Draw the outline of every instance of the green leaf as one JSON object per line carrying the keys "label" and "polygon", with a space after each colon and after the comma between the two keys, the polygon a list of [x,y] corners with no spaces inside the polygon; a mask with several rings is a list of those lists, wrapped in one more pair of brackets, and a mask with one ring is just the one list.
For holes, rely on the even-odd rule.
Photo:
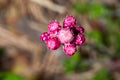
{"label": "green leaf", "polygon": [[78,67],[80,71],[82,71],[86,70],[90,68],[90,65],[88,61],[84,60],[80,61],[80,64],[78,66],[80,67]]}
{"label": "green leaf", "polygon": [[67,58],[64,62],[64,71],[67,73],[75,72],[74,71],[78,61],[80,61],[80,55],[77,51],[73,56]]}
{"label": "green leaf", "polygon": [[91,5],[87,8],[89,8],[89,12],[88,13],[90,18],[96,18],[104,16],[108,14],[108,12],[106,8],[104,7],[105,6],[100,3],[96,2],[93,2],[89,4]]}
{"label": "green leaf", "polygon": [[109,71],[108,70],[103,68],[104,69],[100,69],[93,78],[92,80],[110,80],[109,77]]}
{"label": "green leaf", "polygon": [[83,14],[87,14],[90,18],[94,18],[105,17],[109,16],[109,12],[110,13],[108,9],[102,4],[97,2],[90,2],[86,3],[80,2],[82,3],[78,2],[73,5],[73,9],[78,13]]}
{"label": "green leaf", "polygon": [[0,80],[24,80],[22,77],[16,74],[9,72],[1,72],[0,75]]}
{"label": "green leaf", "polygon": [[82,3],[78,2],[79,3],[75,3],[73,6],[73,9],[78,13],[85,14],[83,13],[87,13],[88,9],[87,4],[86,3]]}
{"label": "green leaf", "polygon": [[87,36],[95,42],[98,46],[102,45],[103,41],[102,40],[102,36],[100,32],[101,31],[95,30],[89,32],[88,31]]}

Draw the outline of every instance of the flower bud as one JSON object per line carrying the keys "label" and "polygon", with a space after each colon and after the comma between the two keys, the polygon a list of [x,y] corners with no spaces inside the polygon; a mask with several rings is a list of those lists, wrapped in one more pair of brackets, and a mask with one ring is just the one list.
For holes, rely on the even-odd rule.
{"label": "flower bud", "polygon": [[63,51],[64,51],[66,55],[71,56],[76,52],[76,46],[73,44],[68,43],[63,46]]}
{"label": "flower bud", "polygon": [[48,25],[48,30],[51,34],[55,34],[56,35],[61,28],[61,27],[58,21],[54,20],[52,20]]}
{"label": "flower bud", "polygon": [[51,50],[55,50],[60,47],[60,42],[58,38],[56,37],[51,37],[53,38],[49,38],[46,42],[46,46]]}
{"label": "flower bud", "polygon": [[44,41],[48,39],[49,39],[50,35],[48,32],[43,32],[40,36],[40,40]]}
{"label": "flower bud", "polygon": [[77,44],[75,45],[82,45],[85,41],[85,36],[82,34],[78,34],[76,37],[75,43]]}
{"label": "flower bud", "polygon": [[76,30],[80,32],[78,33],[84,33],[84,28],[80,26],[78,26],[77,25]]}
{"label": "flower bud", "polygon": [[71,16],[66,16],[63,21],[63,27],[66,28],[70,28],[75,26],[76,25],[76,21],[75,17]]}

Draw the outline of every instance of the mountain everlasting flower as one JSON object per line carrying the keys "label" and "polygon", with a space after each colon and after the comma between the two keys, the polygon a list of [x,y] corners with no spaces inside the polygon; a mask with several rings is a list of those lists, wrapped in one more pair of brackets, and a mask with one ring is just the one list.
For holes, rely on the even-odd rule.
{"label": "mountain everlasting flower", "polygon": [[80,26],[76,26],[76,18],[73,16],[66,16],[63,20],[63,27],[61,27],[60,23],[56,20],[49,21],[51,22],[48,24],[48,32],[43,32],[40,36],[40,40],[44,41],[46,44],[47,48],[51,50],[55,50],[59,48],[62,43],[63,46],[63,50],[66,55],[70,56],[74,55],[77,50],[77,48],[75,47],[80,46],[85,42],[85,37],[83,33],[84,33],[84,28]]}

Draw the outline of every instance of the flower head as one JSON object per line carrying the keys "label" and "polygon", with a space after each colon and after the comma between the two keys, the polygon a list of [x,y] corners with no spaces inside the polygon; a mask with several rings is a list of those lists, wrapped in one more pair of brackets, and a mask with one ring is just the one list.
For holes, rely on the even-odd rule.
{"label": "flower head", "polygon": [[80,26],[77,26],[76,28],[76,18],[73,16],[66,16],[63,20],[63,29],[61,26],[59,22],[55,20],[50,21],[50,23],[48,25],[48,32],[45,32],[40,35],[40,40],[44,41],[46,44],[47,48],[51,50],[55,50],[59,48],[62,43],[63,46],[63,50],[66,55],[71,56],[77,51],[76,46],[80,46],[81,45],[85,42],[85,37],[83,33],[84,33],[84,28]]}
{"label": "flower head", "polygon": [[72,41],[74,36],[73,35],[72,31],[69,29],[61,29],[58,34],[58,37],[61,43],[67,43]]}

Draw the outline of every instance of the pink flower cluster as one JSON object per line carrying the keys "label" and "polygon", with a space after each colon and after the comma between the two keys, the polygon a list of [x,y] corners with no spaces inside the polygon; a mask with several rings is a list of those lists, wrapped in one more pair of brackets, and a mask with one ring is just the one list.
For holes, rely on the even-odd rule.
{"label": "pink flower cluster", "polygon": [[62,43],[63,47],[63,51],[64,51],[66,55],[72,56],[76,51],[76,49],[77,51],[76,46],[78,46],[82,45],[85,41],[85,37],[83,33],[84,33],[84,28],[80,26],[76,26],[76,21],[75,17],[71,16],[66,16],[63,20],[63,29],[61,26],[59,22],[55,20],[50,21],[50,23],[48,25],[48,32],[43,32],[40,36],[40,40],[45,41],[47,47],[51,50],[55,50],[59,48]]}

